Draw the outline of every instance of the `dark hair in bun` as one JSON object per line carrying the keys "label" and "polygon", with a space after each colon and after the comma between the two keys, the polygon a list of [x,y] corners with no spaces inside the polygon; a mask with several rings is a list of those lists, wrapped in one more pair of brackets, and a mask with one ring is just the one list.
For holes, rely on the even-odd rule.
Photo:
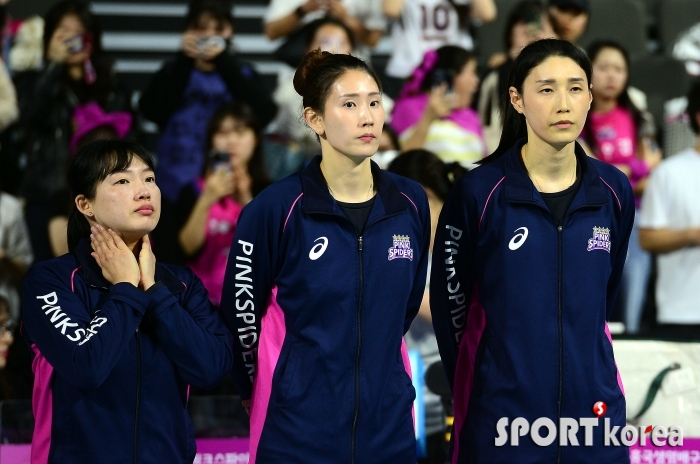
{"label": "dark hair in bun", "polygon": [[341,54],[335,54],[317,49],[306,54],[303,59],[294,76],[293,82],[295,90],[303,99],[303,108],[309,107],[322,114],[327,99],[333,85],[347,70],[360,70],[365,72],[375,80],[381,93],[382,87],[381,82],[374,70],[362,60],[351,55]]}

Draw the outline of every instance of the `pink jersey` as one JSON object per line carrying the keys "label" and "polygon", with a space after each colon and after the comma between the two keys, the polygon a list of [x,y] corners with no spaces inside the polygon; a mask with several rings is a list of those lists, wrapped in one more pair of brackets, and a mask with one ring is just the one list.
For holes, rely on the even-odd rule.
{"label": "pink jersey", "polygon": [[[239,203],[229,197],[225,197],[211,206],[207,219],[204,244],[201,251],[194,260],[188,263],[193,272],[201,279],[209,294],[209,299],[214,305],[219,306],[222,292],[224,278],[229,252],[239,216],[243,208]],[[203,185],[201,178],[197,184],[201,192]]]}
{"label": "pink jersey", "polygon": [[[631,172],[629,179],[632,186],[636,185],[638,181],[648,176],[650,171],[646,163],[637,157],[637,133],[632,115],[629,111],[617,105],[612,111],[605,113],[590,112],[588,117],[595,143],[595,154],[598,159],[615,165],[627,165]],[[588,142],[592,144],[593,140]]]}

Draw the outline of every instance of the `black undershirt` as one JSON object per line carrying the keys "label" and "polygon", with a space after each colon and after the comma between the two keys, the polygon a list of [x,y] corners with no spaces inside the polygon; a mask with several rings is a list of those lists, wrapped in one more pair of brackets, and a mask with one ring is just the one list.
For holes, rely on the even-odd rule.
{"label": "black undershirt", "polygon": [[551,193],[540,193],[543,199],[547,205],[550,211],[555,218],[557,225],[561,225],[564,217],[578,190],[581,184],[582,179],[580,163],[577,161],[576,172],[576,179],[572,185],[563,191]]}
{"label": "black undershirt", "polygon": [[353,225],[358,236],[361,236],[372,208],[375,198],[374,196],[370,200],[360,203],[348,203],[337,201],[338,205],[344,212]]}

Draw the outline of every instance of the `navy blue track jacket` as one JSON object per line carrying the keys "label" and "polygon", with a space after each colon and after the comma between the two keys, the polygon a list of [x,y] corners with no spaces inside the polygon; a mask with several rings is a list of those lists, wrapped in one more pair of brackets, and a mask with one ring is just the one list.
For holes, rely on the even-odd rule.
{"label": "navy blue track jacket", "polygon": [[329,192],[317,157],[302,171],[268,187],[244,209],[238,223],[226,273],[221,311],[234,336],[234,383],[243,400],[252,397],[250,463],[362,464],[367,463],[415,464],[415,438],[412,419],[412,402],[416,396],[406,369],[402,338],[418,311],[424,290],[430,235],[430,218],[426,195],[420,184],[372,166],[377,195],[361,238]]}
{"label": "navy blue track jacket", "polygon": [[35,377],[32,405],[36,422],[32,445],[32,464],[59,463],[157,463],[192,464],[196,451],[193,427],[186,409],[189,385],[204,388],[216,386],[232,366],[231,335],[213,309],[201,281],[187,268],[156,263],[155,285],[145,292],[128,283],[109,284],[91,254],[90,241],[82,240],[74,252],[33,266],[25,278],[23,292],[22,333],[34,350],[33,370]]}
{"label": "navy blue track jacket", "polygon": [[[588,157],[577,144],[575,152],[582,169],[582,182],[560,227],[531,181],[520,157],[523,139],[501,157],[466,174],[452,191],[441,213],[435,240],[431,276],[431,310],[441,356],[453,391],[455,416],[452,438],[452,462],[473,464],[582,463],[629,463],[627,446],[603,446],[605,419],[611,426],[625,427],[625,398],[613,355],[612,342],[606,323],[614,304],[626,256],[635,208],[629,180],[615,167]],[[576,435],[580,446],[561,446],[559,434],[550,446],[537,446],[529,434],[520,438],[518,446],[511,446],[511,428],[502,427],[508,442],[496,447],[499,419],[526,418],[531,426],[537,418],[548,418],[559,428],[561,418],[594,418],[593,407],[598,400],[607,403],[607,412],[593,429],[593,446],[586,446],[583,426]],[[547,437],[548,429],[540,429],[539,435]]]}

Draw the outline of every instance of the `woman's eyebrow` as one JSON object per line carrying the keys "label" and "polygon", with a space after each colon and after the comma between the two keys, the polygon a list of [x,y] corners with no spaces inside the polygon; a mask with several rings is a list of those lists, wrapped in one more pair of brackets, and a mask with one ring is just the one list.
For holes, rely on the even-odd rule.
{"label": "woman's eyebrow", "polygon": [[[553,84],[557,81],[553,78],[544,78],[546,79],[541,79],[536,81],[536,83],[547,84]],[[568,79],[568,82],[585,82],[584,78],[580,77],[572,77]]]}
{"label": "woman's eyebrow", "polygon": [[[339,96],[339,98],[354,97],[358,97],[361,95],[358,93],[354,93],[350,94],[344,94]],[[379,92],[372,92],[367,95],[369,96],[378,96],[382,94]]]}

